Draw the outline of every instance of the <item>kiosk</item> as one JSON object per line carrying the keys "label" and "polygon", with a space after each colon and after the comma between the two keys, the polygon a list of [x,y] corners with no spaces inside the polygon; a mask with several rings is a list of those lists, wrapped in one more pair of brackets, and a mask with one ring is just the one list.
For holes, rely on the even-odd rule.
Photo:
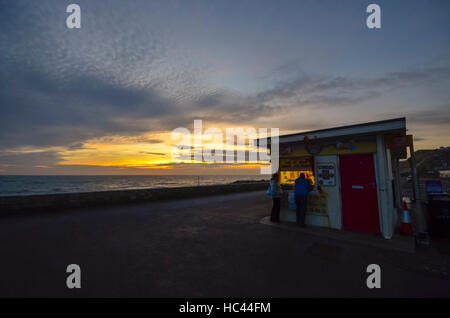
{"label": "kiosk", "polygon": [[[306,219],[306,224],[316,226],[371,233],[391,239],[398,217],[398,209],[401,205],[401,195],[396,194],[399,188],[398,160],[406,157],[406,146],[412,147],[412,136],[406,134],[406,118],[394,119],[285,135],[279,136],[279,181],[283,192],[280,219],[283,221],[296,222],[294,191],[294,182],[301,172],[305,174],[313,189],[308,195]],[[397,142],[403,138],[405,142]]]}

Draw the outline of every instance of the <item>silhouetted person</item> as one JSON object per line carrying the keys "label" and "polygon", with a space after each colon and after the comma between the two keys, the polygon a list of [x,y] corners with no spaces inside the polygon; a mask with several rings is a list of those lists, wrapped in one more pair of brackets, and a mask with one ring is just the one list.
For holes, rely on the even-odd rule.
{"label": "silhouetted person", "polygon": [[307,196],[310,189],[310,185],[308,181],[305,177],[305,173],[301,173],[299,178],[295,179],[295,191],[296,213],[296,221],[298,226],[304,227],[305,223],[305,219],[307,204]]}
{"label": "silhouetted person", "polygon": [[278,183],[278,175],[276,172],[274,175],[273,173],[270,183],[270,192],[272,197],[273,203],[270,220],[273,222],[279,222],[280,220],[280,215],[281,193],[281,189]]}

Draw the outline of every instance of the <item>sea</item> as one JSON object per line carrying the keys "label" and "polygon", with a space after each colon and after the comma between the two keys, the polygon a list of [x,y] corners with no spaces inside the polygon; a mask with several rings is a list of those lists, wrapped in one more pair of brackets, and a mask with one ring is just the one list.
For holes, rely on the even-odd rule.
{"label": "sea", "polygon": [[268,177],[263,175],[205,175],[199,176],[189,175],[135,175],[75,176],[14,176],[0,175],[0,196],[34,195],[64,193],[76,193],[133,189],[170,188],[176,187],[228,184],[238,181],[253,181],[268,180]]}

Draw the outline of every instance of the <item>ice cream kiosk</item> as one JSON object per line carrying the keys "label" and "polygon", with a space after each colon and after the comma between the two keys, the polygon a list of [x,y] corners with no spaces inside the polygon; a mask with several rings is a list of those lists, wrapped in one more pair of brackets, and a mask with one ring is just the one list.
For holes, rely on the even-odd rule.
{"label": "ice cream kiosk", "polygon": [[312,191],[308,194],[306,217],[306,225],[371,233],[377,235],[381,235],[388,239],[392,237],[397,219],[400,196],[396,194],[399,176],[398,169],[398,160],[406,157],[406,149],[390,149],[389,139],[406,136],[406,123],[405,118],[394,119],[285,135],[279,136],[279,181],[282,191],[280,221],[296,222],[294,191],[294,181],[303,172],[312,187]]}

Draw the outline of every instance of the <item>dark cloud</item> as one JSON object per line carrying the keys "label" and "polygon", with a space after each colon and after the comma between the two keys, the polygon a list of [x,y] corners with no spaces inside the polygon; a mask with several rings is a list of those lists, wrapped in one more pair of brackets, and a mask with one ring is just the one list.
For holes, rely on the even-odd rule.
{"label": "dark cloud", "polygon": [[[406,115],[406,119],[408,123],[415,125],[426,126],[433,127],[434,130],[433,133],[439,132],[447,130],[450,120],[450,104],[445,104],[441,105],[431,105],[426,108],[428,109],[417,109],[409,111]],[[386,116],[393,117],[398,117],[405,116],[405,113],[395,112],[386,113]],[[421,140],[426,140],[422,138],[416,137]],[[429,140],[429,138],[426,139]]]}
{"label": "dark cloud", "polygon": [[254,163],[244,162],[234,162],[212,163],[184,163],[182,162],[178,163],[170,162],[172,163],[167,163],[155,164],[154,167],[170,167],[176,169],[182,169],[187,167],[192,168],[221,168],[237,166],[252,166],[256,165]]}
{"label": "dark cloud", "polygon": [[412,123],[416,123],[426,125],[449,127],[450,119],[450,104],[439,107],[435,107],[431,109],[423,110],[412,112],[407,116],[407,120]]}
{"label": "dark cloud", "polygon": [[162,156],[166,155],[166,153],[154,152],[142,151],[138,152],[142,154],[146,154],[153,155]]}
{"label": "dark cloud", "polygon": [[[254,35],[261,36],[262,43],[268,43],[270,35],[260,31],[243,38],[241,45],[249,45],[248,60],[240,60],[245,50],[232,51],[230,44],[221,37],[218,41],[209,37],[207,33],[227,28],[206,28],[199,22],[198,27],[174,34],[192,19],[191,12],[186,13],[186,20],[176,24],[181,11],[169,5],[166,9],[161,3],[145,1],[78,1],[83,9],[82,30],[70,31],[65,27],[65,8],[68,3],[57,1],[42,1],[30,2],[0,0],[0,150],[17,148],[23,146],[62,146],[70,150],[85,149],[84,141],[97,137],[104,142],[126,142],[157,144],[163,140],[138,136],[144,132],[169,131],[177,127],[192,127],[194,119],[202,119],[208,124],[249,125],[287,129],[311,129],[328,126],[334,113],[348,111],[352,105],[361,107],[354,112],[365,113],[364,103],[390,94],[402,89],[430,88],[450,80],[449,60],[437,64],[387,72],[381,75],[367,76],[354,66],[350,66],[344,75],[340,72],[324,74],[324,67],[316,74],[304,72],[298,64],[302,57],[292,63],[286,63],[286,57],[279,57],[281,65],[276,73],[277,82],[271,86],[265,80],[259,93],[237,93],[216,83],[231,83],[234,88],[244,82],[240,70],[233,69],[235,63],[247,67],[245,61],[255,61],[254,70],[265,69],[266,60],[257,58],[263,49],[279,51],[279,33],[275,31],[277,41],[259,49],[254,47]],[[5,164],[53,166],[61,160],[56,151],[19,154],[0,153],[0,163]],[[441,107],[408,111],[407,118],[411,123],[438,126],[442,129],[450,122],[449,105]],[[251,16],[243,14],[243,25],[232,24],[238,31],[227,40],[239,39]],[[218,68],[216,78],[203,60],[216,60]],[[303,109],[312,110],[324,109],[323,116],[307,116]],[[377,72],[382,62],[366,69]],[[197,38],[193,31],[208,30]],[[177,43],[191,33],[187,40],[178,47]],[[447,98],[449,94],[440,92],[440,99]],[[313,48],[320,33],[310,43]],[[274,10],[267,10],[267,17],[271,17]],[[353,61],[341,59],[333,67],[341,61],[348,64]],[[213,74],[211,82],[205,74]],[[225,14],[223,21],[230,21]],[[290,37],[287,42],[294,43]],[[379,113],[385,115],[383,108]]]}
{"label": "dark cloud", "polygon": [[156,144],[161,143],[164,141],[160,139],[148,138],[142,137],[138,137],[134,140],[137,140],[135,141],[141,143],[145,143]]}
{"label": "dark cloud", "polygon": [[[143,136],[105,136],[98,139],[99,142],[104,143],[124,144],[137,143],[157,144],[165,142],[163,140],[155,138],[150,138]],[[146,131],[147,131],[152,128],[151,127],[149,128],[147,127]]]}
{"label": "dark cloud", "polygon": [[94,149],[96,148],[87,147],[81,142],[76,142],[71,144],[66,147],[69,151],[73,150],[88,149]]}
{"label": "dark cloud", "polygon": [[1,114],[0,119],[0,148],[4,148],[25,145],[51,146],[59,145],[68,146],[72,143],[84,141],[89,138],[115,134],[131,135],[150,130],[149,127],[139,125],[138,120],[144,118],[152,118],[169,114],[174,111],[170,101],[162,97],[155,90],[119,86],[94,77],[75,77],[63,83],[57,81],[42,73],[20,70],[14,73],[0,72],[0,80],[4,84],[0,89]]}
{"label": "dark cloud", "polygon": [[[281,127],[285,129],[299,129],[299,123],[293,126],[285,115],[303,108],[316,110],[322,108],[341,108],[360,104],[392,93],[403,88],[412,88],[422,86],[427,87],[450,79],[450,67],[430,67],[387,73],[382,76],[371,78],[359,78],[347,76],[328,76],[308,75],[302,72],[301,78],[282,82],[269,89],[254,96],[244,97],[221,90],[199,98],[196,103],[186,109],[190,111],[178,115],[171,122],[181,126],[192,125],[194,119],[201,119],[205,122],[215,123],[219,122],[237,125],[242,124],[251,124],[256,125],[265,120],[271,119],[271,125]],[[328,124],[317,118],[309,118],[301,123],[303,129],[313,129]],[[430,113],[425,112],[423,119],[420,115],[416,118],[423,121],[427,118],[432,122],[438,123],[447,121],[443,116],[434,118],[431,110]],[[415,111],[411,109],[411,119],[415,120]]]}
{"label": "dark cloud", "polygon": [[18,169],[27,167],[42,166],[54,166],[59,162],[63,161],[59,154],[55,151],[44,151],[42,152],[20,153],[6,153],[4,152],[0,153],[0,163],[3,165],[10,165],[15,167]]}
{"label": "dark cloud", "polygon": [[[72,149],[79,147],[86,139],[111,135],[127,135],[132,136],[144,132],[161,129],[172,129],[178,126],[191,126],[194,119],[201,119],[212,123],[257,124],[260,119],[282,114],[300,107],[339,107],[356,104],[378,97],[385,91],[407,86],[429,83],[450,78],[449,68],[433,68],[389,73],[382,77],[370,79],[357,79],[346,77],[332,77],[306,76],[300,79],[278,85],[253,97],[244,97],[221,90],[199,97],[195,104],[177,105],[172,101],[164,97],[151,87],[143,88],[119,85],[96,77],[74,75],[61,82],[47,74],[20,68],[13,72],[6,67],[0,74],[1,82],[5,84],[0,88],[1,115],[0,120],[0,148],[10,148],[24,145],[41,146],[66,146]],[[412,121],[427,121],[439,124],[449,123],[447,118],[432,111],[425,111],[420,114],[409,116]],[[149,138],[138,137],[135,142],[158,143],[162,141]],[[145,119],[153,121],[155,125],[150,126],[145,124]]]}
{"label": "dark cloud", "polygon": [[267,103],[275,100],[282,101],[287,101],[297,107],[302,106],[328,106],[326,107],[352,105],[380,96],[387,91],[418,85],[428,85],[450,79],[450,67],[430,67],[419,69],[411,69],[403,71],[391,72],[379,77],[371,78],[354,78],[346,76],[322,76],[306,75],[302,73],[301,77],[293,80],[281,82],[273,88],[259,94],[257,97],[261,103]]}
{"label": "dark cloud", "polygon": [[[172,72],[169,77],[155,62],[164,57],[167,44],[163,42],[165,33],[162,29],[156,34],[152,24],[154,20],[148,19],[141,7],[147,6],[146,2],[135,3],[133,19],[124,19],[122,15],[130,10],[125,4],[119,1],[109,4],[82,0],[78,3],[82,9],[82,29],[73,31],[65,27],[66,3],[59,1],[42,1],[38,3],[26,3],[19,1],[0,1],[0,58],[2,62],[0,73],[0,149],[24,146],[66,146],[73,149],[72,144],[81,143],[87,139],[111,135],[137,135],[144,131],[152,130],[145,121],[175,112],[171,102],[158,89],[162,83],[177,82],[177,72]],[[114,9],[108,7],[113,4]]]}

